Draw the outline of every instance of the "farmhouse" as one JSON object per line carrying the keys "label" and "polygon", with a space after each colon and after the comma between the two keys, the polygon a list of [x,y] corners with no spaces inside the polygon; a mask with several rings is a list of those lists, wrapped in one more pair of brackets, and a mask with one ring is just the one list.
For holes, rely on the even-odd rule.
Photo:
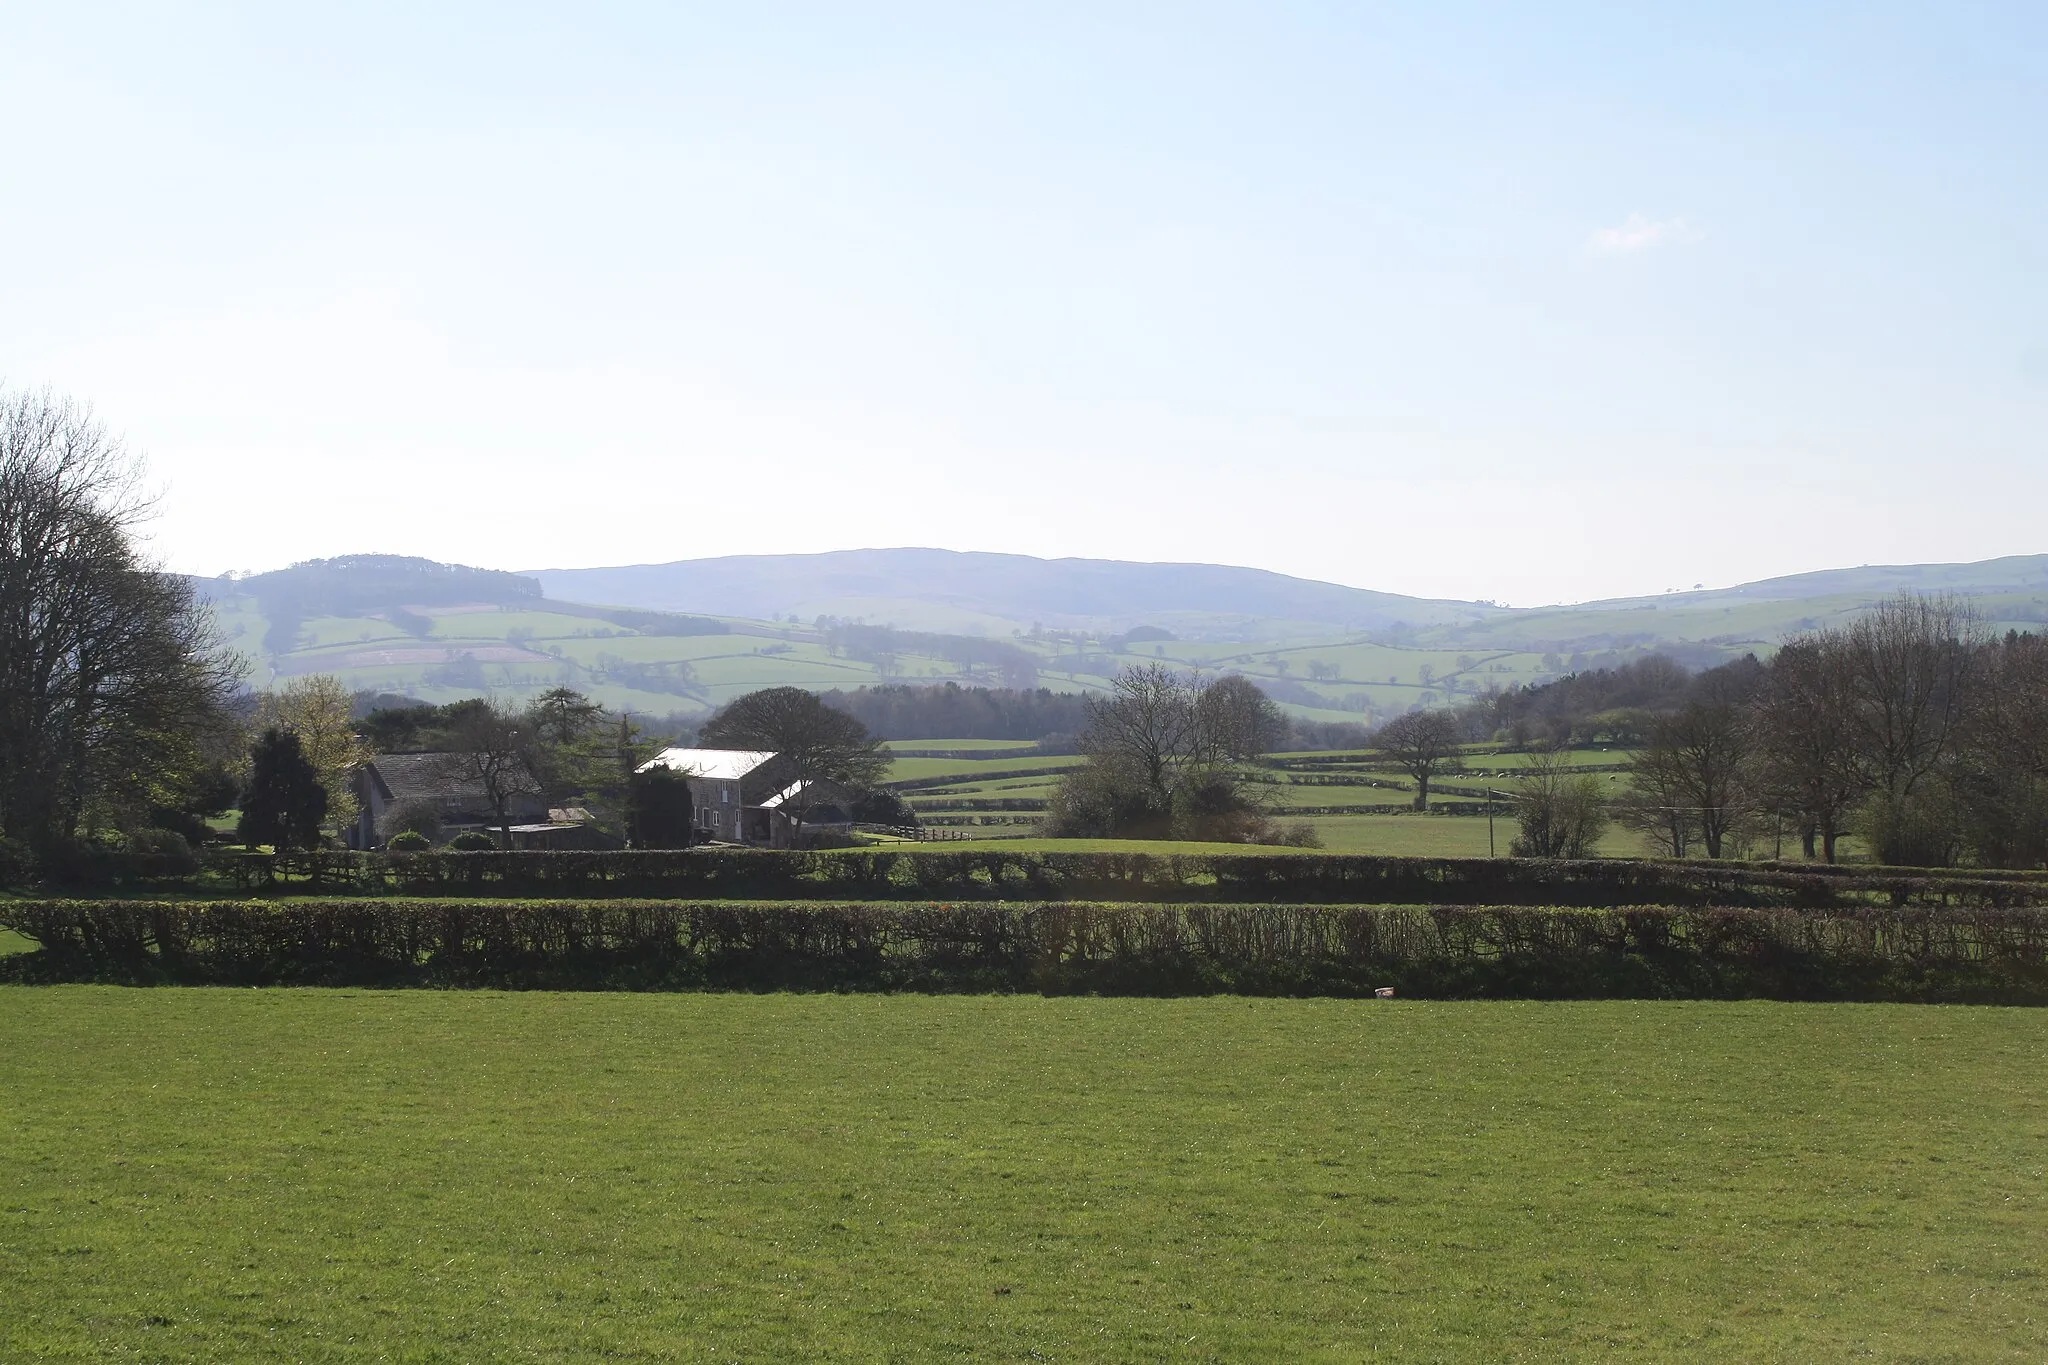
{"label": "farmhouse", "polygon": [[663,766],[688,778],[697,832],[700,838],[778,848],[790,846],[799,830],[816,832],[845,830],[849,823],[850,795],[837,784],[824,779],[801,779],[789,757],[774,752],[670,747],[641,766],[640,772]]}

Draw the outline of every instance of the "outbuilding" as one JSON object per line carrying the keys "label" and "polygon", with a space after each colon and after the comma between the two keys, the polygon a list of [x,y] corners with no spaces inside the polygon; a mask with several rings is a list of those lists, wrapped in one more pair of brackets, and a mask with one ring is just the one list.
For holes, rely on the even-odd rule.
{"label": "outbuilding", "polygon": [[843,832],[849,825],[850,794],[830,780],[799,778],[794,761],[777,752],[695,748],[669,748],[639,767],[641,772],[662,766],[687,777],[697,835],[702,839],[775,848],[790,847],[799,832]]}

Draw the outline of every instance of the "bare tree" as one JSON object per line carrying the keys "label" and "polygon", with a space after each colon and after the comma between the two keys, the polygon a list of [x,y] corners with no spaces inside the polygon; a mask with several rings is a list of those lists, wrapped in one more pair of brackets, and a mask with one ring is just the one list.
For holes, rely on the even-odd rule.
{"label": "bare tree", "polygon": [[1288,734],[1288,721],[1277,705],[1250,679],[1230,673],[1203,685],[1194,685],[1192,698],[1194,755],[1199,762],[1215,765],[1248,761],[1273,749]]}
{"label": "bare tree", "polygon": [[1974,612],[1956,598],[1905,593],[1832,635],[1823,646],[1840,651],[1849,697],[1848,718],[1869,799],[1865,825],[1875,851],[1886,862],[1921,865],[1952,862],[1960,841],[1953,795],[1944,780],[1944,769],[1956,756],[1977,688],[1982,631]]}
{"label": "bare tree", "polygon": [[1575,771],[1563,750],[1547,749],[1532,753],[1515,797],[1519,834],[1510,848],[1515,857],[1584,858],[1593,856],[1608,821],[1605,799],[1596,776]]}
{"label": "bare tree", "polygon": [[2032,868],[2048,863],[2048,637],[2009,633],[2005,639],[1982,650],[1980,684],[1949,777],[1955,788],[1963,832],[1978,861],[1995,867]]}
{"label": "bare tree", "polygon": [[541,794],[536,758],[537,734],[528,717],[493,700],[485,705],[466,709],[451,728],[449,736],[456,772],[479,789],[490,806],[507,848],[512,847],[510,808],[514,799]]}
{"label": "bare tree", "polygon": [[1676,712],[1654,719],[1645,751],[1633,765],[1639,785],[1667,796],[1690,820],[1708,857],[1718,859],[1730,851],[1729,842],[1752,808],[1750,775],[1754,736],[1748,703],[1759,685],[1762,669],[1751,659],[1747,665],[1728,665],[1698,677],[1692,695]]}
{"label": "bare tree", "polygon": [[1772,661],[1766,682],[1754,704],[1759,795],[1764,805],[1796,823],[1806,857],[1822,856],[1828,863],[1836,862],[1838,840],[1846,830],[1849,814],[1866,789],[1853,731],[1850,688],[1842,650],[1830,647],[1825,637],[1807,636],[1786,643]]}
{"label": "bare tree", "polygon": [[1374,743],[1387,758],[1416,781],[1418,790],[1414,805],[1419,810],[1428,810],[1429,788],[1432,777],[1461,771],[1464,767],[1460,748],[1461,728],[1455,714],[1442,710],[1411,711],[1383,726],[1374,738]]}
{"label": "bare tree", "polygon": [[1699,826],[1687,776],[1668,750],[1650,749],[1639,755],[1631,764],[1631,783],[1629,789],[1611,805],[1616,822],[1645,836],[1667,857],[1684,858],[1698,838]]}
{"label": "bare tree", "polygon": [[1840,651],[1850,703],[1849,719],[1870,787],[1895,800],[1908,795],[1952,754],[1977,682],[1976,655],[1983,632],[1974,611],[1955,597],[1905,594],[1887,601],[1843,629],[1823,636],[1823,647]]}
{"label": "bare tree", "polygon": [[45,394],[0,394],[0,831],[44,851],[102,817],[124,824],[140,819],[199,766],[206,734],[225,727],[225,705],[239,673],[185,579],[161,572],[139,555],[132,535],[152,509],[138,491],[138,466],[86,411]]}
{"label": "bare tree", "polygon": [[1245,795],[1243,766],[1286,734],[1286,719],[1257,686],[1241,676],[1228,675],[1206,683],[1156,663],[1128,668],[1113,680],[1111,695],[1088,700],[1088,722],[1078,746],[1089,762],[1064,776],[1051,802],[1047,827],[1059,833],[1151,838],[1180,837],[1251,839],[1271,834],[1262,813]]}
{"label": "bare tree", "polygon": [[1113,682],[1111,695],[1105,700],[1089,699],[1089,723],[1079,742],[1083,755],[1137,773],[1156,810],[1171,811],[1177,770],[1194,747],[1198,732],[1192,686],[1175,671],[1157,663],[1127,668]]}

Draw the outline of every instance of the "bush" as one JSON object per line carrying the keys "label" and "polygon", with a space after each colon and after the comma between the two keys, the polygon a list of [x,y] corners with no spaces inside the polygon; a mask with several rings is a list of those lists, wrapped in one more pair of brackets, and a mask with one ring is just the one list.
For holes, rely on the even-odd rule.
{"label": "bush", "polygon": [[424,834],[414,829],[405,829],[392,836],[387,843],[388,850],[395,853],[427,852],[432,847],[431,840]]}
{"label": "bush", "polygon": [[151,829],[175,833],[185,841],[188,849],[216,840],[220,837],[201,816],[188,811],[160,805],[151,807],[148,814]]}
{"label": "bush", "polygon": [[1277,837],[1282,846],[1310,849],[1321,849],[1324,845],[1323,838],[1311,821],[1304,819],[1290,822],[1279,828]]}
{"label": "bush", "polygon": [[133,852],[153,858],[160,870],[159,875],[190,875],[199,871],[200,863],[186,837],[178,831],[159,828],[148,828],[136,832],[130,839],[130,846]]}
{"label": "bush", "polygon": [[470,852],[491,851],[497,849],[497,843],[490,835],[480,830],[469,830],[458,834],[449,841],[448,848],[458,852]]}
{"label": "bush", "polygon": [[1893,799],[1879,795],[1869,803],[1863,815],[1863,833],[1880,859],[1889,864],[1919,867],[1948,867],[1958,860],[1964,848],[1962,813],[1946,791],[1925,789]]}
{"label": "bush", "polygon": [[1591,858],[1609,821],[1601,785],[1594,775],[1573,772],[1562,754],[1554,749],[1532,755],[1514,802],[1519,834],[1510,847],[1514,857],[1582,859]]}

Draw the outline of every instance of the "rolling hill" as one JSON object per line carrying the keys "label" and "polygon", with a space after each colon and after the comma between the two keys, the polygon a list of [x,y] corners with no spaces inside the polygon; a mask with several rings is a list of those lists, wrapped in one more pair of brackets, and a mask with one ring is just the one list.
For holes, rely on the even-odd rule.
{"label": "rolling hill", "polygon": [[1314,633],[1377,631],[1397,625],[1452,625],[1487,619],[1501,609],[1474,603],[1422,599],[1303,579],[1257,569],[1206,564],[1144,563],[905,548],[772,556],[740,556],[612,568],[528,571],[549,598],[648,609],[764,619],[832,617],[886,623],[908,629],[1008,635],[1032,627],[1117,633],[1143,624],[1170,629],[1183,636],[1244,641]]}
{"label": "rolling hill", "polygon": [[1788,634],[1849,619],[1900,588],[1968,595],[1992,629],[2035,629],[2048,620],[2048,555],[1963,564],[1831,570],[1722,589],[1528,610],[1413,598],[1223,566],[1137,564],[883,549],[826,555],[742,557],[653,566],[512,574],[383,555],[310,562],[263,575],[198,581],[256,687],[302,673],[332,673],[352,688],[401,692],[440,702],[493,691],[515,696],[569,684],[615,708],[655,714],[703,711],[758,687],[785,684],[823,690],[894,681],[1097,691],[1133,662],[1246,674],[1297,715],[1362,721],[1658,651],[1698,666],[1771,649]]}

